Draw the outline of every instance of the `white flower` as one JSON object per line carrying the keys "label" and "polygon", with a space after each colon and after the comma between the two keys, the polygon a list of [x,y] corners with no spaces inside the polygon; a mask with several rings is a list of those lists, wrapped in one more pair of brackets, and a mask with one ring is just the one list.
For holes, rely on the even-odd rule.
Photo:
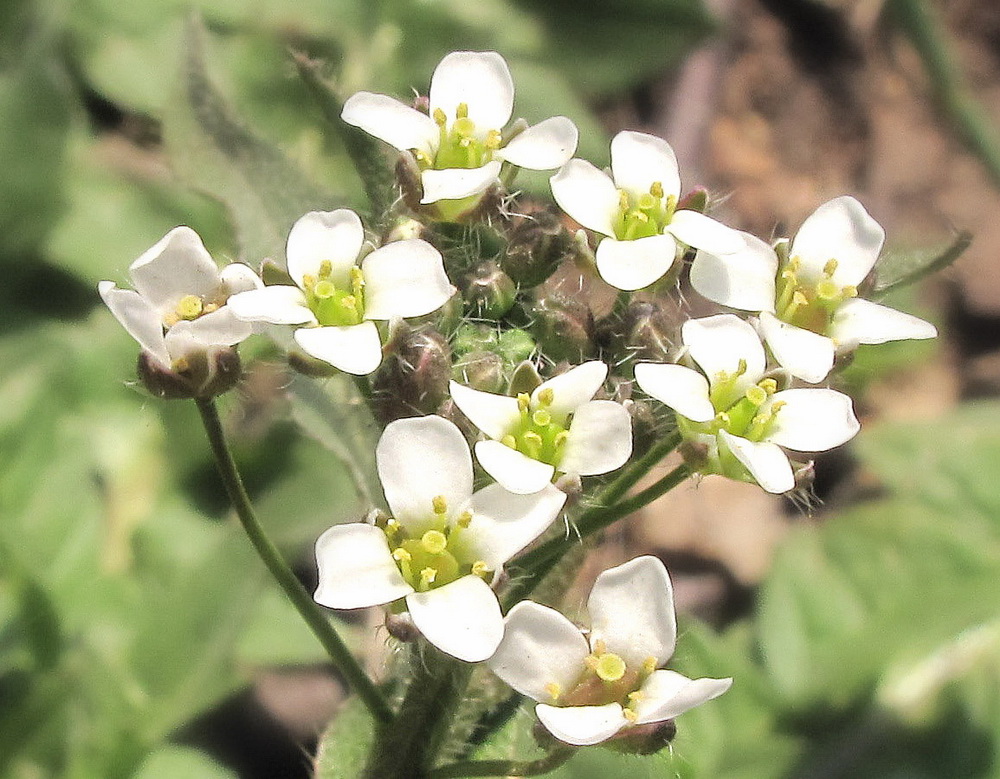
{"label": "white flower", "polygon": [[529,494],[545,488],[557,472],[586,476],[606,473],[622,466],[632,456],[631,418],[623,406],[613,401],[591,400],[606,378],[608,368],[602,361],[592,361],[576,367],[539,385],[532,393],[513,397],[482,392],[451,381],[450,389],[455,405],[490,439],[475,444],[476,457],[488,473],[512,493]]}
{"label": "white flower", "polygon": [[154,360],[167,370],[196,353],[218,346],[232,346],[252,334],[251,326],[235,317],[226,304],[230,295],[259,287],[260,281],[248,266],[236,263],[228,265],[220,272],[195,231],[183,225],[174,229],[137,259],[128,269],[135,290],[119,289],[112,281],[101,281],[98,288],[103,301],[127,331]]}
{"label": "white flower", "polygon": [[625,131],[617,134],[611,144],[611,177],[582,159],[572,159],[551,180],[553,196],[562,209],[580,224],[602,235],[596,251],[596,267],[606,282],[620,290],[635,290],[648,286],[663,276],[675,262],[678,242],[722,254],[740,250],[742,243],[737,232],[696,211],[676,208],[682,190],[676,158],[669,144],[657,137],[637,132]]}
{"label": "white flower", "polygon": [[590,745],[605,741],[627,728],[666,721],[729,690],[733,679],[690,679],[676,672],[661,669],[674,652],[676,628],[671,582],[661,561],[646,555],[600,574],[587,601],[591,625],[588,635],[558,612],[528,600],[517,604],[507,615],[504,639],[488,663],[492,671],[515,690],[539,702],[535,710],[542,724],[558,739],[572,745]]}
{"label": "white flower", "polygon": [[544,531],[555,520],[565,501],[565,495],[551,486],[531,496],[513,495],[495,483],[473,494],[472,458],[464,437],[454,424],[436,415],[398,420],[387,425],[376,450],[377,467],[392,517],[331,527],[319,539],[315,548],[320,576],[315,601],[332,608],[349,609],[391,603],[408,610],[414,624],[432,644],[450,655],[469,662],[483,661],[494,652],[503,635],[503,620],[497,599],[491,587],[504,563]]}
{"label": "white flower", "polygon": [[704,297],[731,308],[760,313],[759,328],[776,360],[792,375],[810,383],[822,382],[832,368],[836,353],[854,350],[859,344],[878,344],[893,340],[934,338],[936,327],[918,318],[857,297],[857,288],[876,264],[884,241],[884,231],[855,198],[844,196],[825,203],[806,219],[790,245],[783,241],[774,248],[743,232],[744,249],[722,257],[707,248],[698,252],[690,270],[691,285]]}
{"label": "white flower", "polygon": [[351,210],[341,209],[330,212],[311,212],[300,218],[291,229],[286,245],[287,271],[297,286],[275,285],[231,297],[229,305],[236,316],[249,321],[299,326],[293,336],[301,350],[350,374],[365,375],[375,370],[382,360],[381,337],[373,320],[419,316],[430,313],[445,303],[455,291],[445,272],[440,252],[423,240],[413,239],[391,242],[365,256],[359,267],[356,263],[366,239],[360,218]]}
{"label": "white flower", "polygon": [[362,91],[347,99],[342,112],[342,119],[402,151],[412,151],[420,169],[423,188],[422,203],[428,204],[443,200],[458,200],[480,194],[498,180],[503,162],[528,169],[541,170],[558,168],[573,156],[579,133],[569,118],[560,116],[548,119],[509,138],[502,132],[512,115],[514,91],[511,75],[504,59],[497,52],[452,52],[439,63],[432,77],[429,93],[429,115],[388,96]]}
{"label": "white flower", "polygon": [[702,372],[677,364],[639,363],[635,368],[635,378],[642,390],[675,410],[680,430],[686,439],[705,445],[709,451],[705,471],[745,480],[748,474],[767,491],[780,494],[796,486],[791,464],[781,447],[801,452],[821,452],[843,444],[857,433],[860,426],[854,414],[850,397],[826,388],[800,388],[777,391],[775,379],[765,378],[766,356],[758,335],[752,326],[730,313],[686,322],[681,329],[686,350]]}

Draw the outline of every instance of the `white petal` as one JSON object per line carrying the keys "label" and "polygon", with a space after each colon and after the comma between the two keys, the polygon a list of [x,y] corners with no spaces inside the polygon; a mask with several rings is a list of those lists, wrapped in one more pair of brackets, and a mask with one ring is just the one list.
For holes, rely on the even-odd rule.
{"label": "white petal", "polygon": [[584,661],[590,652],[589,645],[579,629],[557,610],[530,601],[522,601],[513,607],[506,617],[504,638],[496,652],[488,662],[490,669],[502,680],[518,692],[540,702],[551,701],[551,690],[553,685],[564,693],[572,688],[585,669]]}
{"label": "white petal", "polygon": [[356,213],[348,209],[339,209],[331,212],[311,212],[298,219],[292,227],[287,240],[286,251],[288,273],[300,287],[304,287],[303,279],[306,274],[316,276],[323,261],[330,261],[332,268],[332,280],[339,286],[347,286],[349,282],[349,271],[355,264],[364,241],[364,228]]}
{"label": "white petal", "polygon": [[346,123],[357,127],[402,151],[417,149],[429,152],[436,148],[440,132],[438,127],[431,117],[393,98],[383,95],[362,91],[353,95],[345,102],[341,116]]}
{"label": "white petal", "polygon": [[817,383],[826,378],[833,366],[835,351],[834,341],[829,338],[784,322],[767,312],[762,312],[759,319],[762,335],[777,362],[793,376],[809,383]]}
{"label": "white petal", "polygon": [[319,537],[316,544],[316,556],[318,568],[318,584],[314,597],[317,602],[330,608],[353,609],[392,602],[413,592],[412,587],[403,579],[393,558],[384,531],[364,523],[351,523],[332,527]]}
{"label": "white petal", "polygon": [[475,448],[476,456],[483,469],[508,491],[521,495],[529,495],[544,489],[551,481],[555,471],[553,466],[530,458],[526,455],[495,440],[477,442]]}
{"label": "white petal", "polygon": [[172,307],[185,295],[208,296],[214,293],[220,285],[219,271],[197,233],[189,227],[181,226],[174,229],[131,264],[130,273],[135,289],[155,307],[161,311]]}
{"label": "white petal", "polygon": [[365,281],[364,300],[366,318],[384,320],[396,317],[422,316],[442,306],[456,291],[450,282],[445,271],[441,254],[427,242],[419,239],[410,239],[389,243],[369,254],[361,264]]}
{"label": "white petal", "polygon": [[464,198],[481,193],[498,180],[501,168],[501,162],[494,160],[481,167],[472,169],[458,168],[450,168],[441,170],[429,169],[422,172],[421,176],[423,191],[421,203],[428,204],[443,200],[454,200]]}
{"label": "white petal", "polygon": [[182,321],[170,328],[166,335],[166,340],[169,350],[171,340],[182,332],[205,347],[216,345],[232,346],[238,343],[251,335],[253,331],[251,324],[235,317],[226,305],[221,308],[192,321]]}
{"label": "white petal", "polygon": [[498,157],[520,167],[535,170],[546,170],[558,168],[567,163],[572,157],[576,149],[578,140],[578,131],[574,123],[566,117],[558,116],[547,119],[523,131],[496,153]]}
{"label": "white petal", "polygon": [[421,523],[433,516],[433,499],[441,495],[445,498],[450,515],[456,515],[471,497],[473,475],[471,455],[466,440],[455,424],[437,415],[396,420],[390,423],[382,434],[376,449],[377,467],[387,502],[394,517],[403,523]]}
{"label": "white petal", "polygon": [[477,132],[483,135],[490,130],[501,130],[510,119],[513,107],[514,87],[510,72],[504,59],[497,52],[475,52],[462,51],[451,53],[444,57],[435,70],[430,84],[429,99],[431,114],[438,108],[443,110],[450,124],[455,118],[457,106],[462,102],[468,106],[468,118],[475,123]]}
{"label": "white petal", "polygon": [[716,254],[732,254],[740,251],[745,247],[745,242],[740,233],[716,220],[696,211],[684,209],[675,212],[665,230],[684,244]]}
{"label": "white petal", "polygon": [[648,678],[641,687],[642,696],[635,707],[638,718],[635,724],[643,724],[671,719],[699,705],[722,695],[732,686],[732,678],[719,679],[705,678],[693,680],[673,671],[665,670],[657,670]]}
{"label": "white petal", "polygon": [[775,443],[797,451],[810,452],[824,451],[840,445],[853,438],[860,429],[860,425],[854,414],[851,398],[834,390],[819,388],[799,388],[779,392],[772,396],[772,403],[781,402],[785,404],[776,412],[774,424],[766,438]]}
{"label": "white petal", "polygon": [[795,484],[794,475],[788,458],[778,445],[768,442],[752,442],[739,436],[732,435],[722,429],[720,436],[733,454],[763,489],[774,494],[781,494],[794,488]]}
{"label": "white petal", "polygon": [[582,746],[597,744],[611,737],[628,724],[624,716],[622,706],[616,702],[600,706],[579,706],[557,707],[544,704],[537,704],[535,711],[542,724],[558,739],[571,745]]}
{"label": "white petal", "polygon": [[713,384],[715,376],[720,372],[732,373],[738,369],[741,360],[745,360],[747,368],[739,383],[740,388],[757,382],[765,371],[766,359],[764,348],[756,331],[749,323],[732,314],[723,314],[714,316],[686,321],[682,327],[682,338],[692,357],[702,369]]}
{"label": "white petal", "polygon": [[117,289],[112,281],[101,281],[98,286],[99,292],[103,300],[118,321],[143,349],[155,358],[165,367],[170,367],[171,359],[165,345],[161,315],[151,304],[136,291]]}
{"label": "white petal", "polygon": [[719,255],[703,250],[698,251],[690,269],[690,281],[693,288],[703,297],[728,307],[752,312],[773,311],[775,302],[775,282],[778,266],[778,258],[772,247],[749,233],[740,233],[745,246],[736,253]]}
{"label": "white petal", "polygon": [[715,410],[709,398],[709,384],[706,378],[698,371],[676,364],[639,363],[634,367],[635,379],[643,391],[673,409],[682,416],[696,422],[709,422],[715,417]]}
{"label": "white petal", "polygon": [[449,391],[455,404],[472,423],[490,438],[499,440],[511,430],[520,418],[518,403],[515,398],[481,391],[450,381]]}
{"label": "white petal", "polygon": [[299,288],[285,285],[274,285],[233,295],[227,301],[226,306],[237,318],[250,322],[257,321],[280,325],[306,324],[316,322],[315,317],[306,304],[305,295]]}
{"label": "white petal", "polygon": [[227,294],[231,296],[238,293],[264,288],[263,280],[248,266],[242,263],[231,263],[221,270],[220,275],[221,281],[225,286]]}
{"label": "white petal", "polygon": [[365,321],[358,325],[303,328],[296,330],[294,336],[299,347],[309,355],[329,363],[340,370],[355,375],[366,375],[378,368],[382,358],[381,340],[377,328],[373,322]]}
{"label": "white petal", "polygon": [[549,484],[532,494],[517,494],[509,492],[499,484],[492,484],[475,493],[467,506],[473,515],[467,538],[471,553],[488,564],[492,570],[498,570],[510,559],[545,531],[558,516],[566,500],[566,494]]}
{"label": "white petal", "polygon": [[598,245],[595,256],[596,265],[601,276],[609,285],[621,290],[630,291],[644,288],[658,280],[672,267],[676,258],[676,242],[671,235],[656,235],[634,240],[620,241],[611,237],[604,237]]}
{"label": "white petal", "polygon": [[607,236],[614,236],[613,220],[620,206],[620,196],[613,180],[586,160],[574,159],[565,164],[550,180],[553,197],[561,208],[571,217],[584,227]]}
{"label": "white petal", "polygon": [[803,280],[812,282],[821,278],[825,266],[831,258],[837,260],[837,267],[832,277],[838,286],[858,285],[865,279],[877,260],[884,241],[884,230],[854,197],[842,196],[823,204],[805,220],[791,244],[790,255],[801,260],[801,276]]}
{"label": "white petal", "polygon": [[926,339],[936,337],[937,329],[930,323],[906,313],[859,298],[853,298],[840,305],[834,315],[831,330],[831,336],[837,343],[838,349],[849,350],[860,344],[879,344],[891,341],[913,339]]}
{"label": "white petal", "polygon": [[676,639],[676,624],[671,583],[665,567],[659,559],[648,555],[636,558],[624,564],[607,570],[598,576],[589,597],[587,606],[591,622],[590,644],[593,649],[598,641],[603,641],[609,651],[619,655],[631,668],[640,665],[650,657],[655,658],[657,667],[663,665],[672,655]]}
{"label": "white petal", "polygon": [[608,367],[604,362],[595,360],[584,363],[546,381],[537,387],[531,395],[531,406],[533,410],[539,407],[539,397],[542,391],[552,390],[553,402],[547,407],[554,420],[561,421],[580,406],[591,400],[602,385],[608,373]]}
{"label": "white petal", "polygon": [[563,456],[558,465],[558,471],[583,476],[599,475],[610,472],[624,465],[631,456],[632,444],[631,415],[621,404],[605,400],[595,400],[580,406],[573,415],[566,442]]}
{"label": "white petal", "polygon": [[618,132],[611,143],[611,166],[616,186],[634,195],[647,194],[653,182],[660,182],[665,195],[679,197],[681,190],[678,165],[675,154],[669,144],[661,138],[647,134],[630,131]]}
{"label": "white petal", "polygon": [[504,630],[502,614],[496,596],[490,587],[479,577],[469,575],[441,587],[422,593],[412,593],[406,597],[408,609],[415,625],[428,641],[447,654],[467,662],[481,662],[493,655],[502,639]]}

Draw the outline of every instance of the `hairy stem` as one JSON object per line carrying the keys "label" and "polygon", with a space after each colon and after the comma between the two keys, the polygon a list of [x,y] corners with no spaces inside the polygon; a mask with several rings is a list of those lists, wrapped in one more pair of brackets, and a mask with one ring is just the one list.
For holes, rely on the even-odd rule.
{"label": "hairy stem", "polygon": [[533,761],[520,762],[511,760],[471,761],[456,762],[431,771],[428,775],[428,779],[444,779],[448,777],[476,777],[499,776],[527,777],[541,775],[556,769],[568,761],[575,753],[574,749],[567,747],[558,747],[543,757]]}

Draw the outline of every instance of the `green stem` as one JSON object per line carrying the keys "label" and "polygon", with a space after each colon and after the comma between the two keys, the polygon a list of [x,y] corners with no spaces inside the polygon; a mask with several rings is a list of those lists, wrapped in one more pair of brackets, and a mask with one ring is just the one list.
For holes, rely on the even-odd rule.
{"label": "green stem", "polygon": [[378,689],[354,658],[321,609],[305,589],[266,534],[254,511],[226,441],[216,406],[212,399],[197,399],[196,401],[216,462],[217,467],[238,517],[253,546],[271,574],[320,642],[349,685],[360,697],[376,721],[387,722],[392,718],[392,712]]}
{"label": "green stem", "polygon": [[575,754],[575,750],[567,747],[558,747],[547,755],[534,761],[521,762],[506,760],[456,762],[431,771],[428,775],[429,779],[444,779],[448,777],[475,777],[498,776],[531,777],[547,773],[563,765]]}

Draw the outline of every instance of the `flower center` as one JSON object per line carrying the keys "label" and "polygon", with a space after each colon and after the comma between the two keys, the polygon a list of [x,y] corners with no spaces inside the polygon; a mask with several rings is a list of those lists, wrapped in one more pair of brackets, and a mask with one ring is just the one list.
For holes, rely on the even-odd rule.
{"label": "flower center", "polygon": [[670,222],[676,207],[676,197],[672,195],[665,197],[662,182],[654,182],[650,187],[649,192],[634,196],[623,190],[619,190],[619,209],[613,221],[616,238],[620,240],[634,240],[660,234]]}
{"label": "flower center", "polygon": [[713,420],[699,424],[678,415],[678,423],[686,437],[693,438],[703,435],[715,435],[721,430],[754,442],[762,441],[772,429],[783,402],[770,400],[777,390],[777,382],[771,378],[766,378],[748,387],[741,394],[735,394],[737,381],[746,369],[745,361],[741,361],[738,370],[730,374],[720,372],[713,382],[710,398],[717,413]]}
{"label": "flower center", "polygon": [[822,276],[812,283],[801,279],[801,260],[797,257],[792,257],[781,267],[776,282],[776,317],[788,323],[824,335],[828,334],[834,313],[844,301],[857,295],[857,288],[851,285],[840,287],[832,280],[838,266],[837,259],[830,259],[823,268]]}
{"label": "flower center", "polygon": [[217,310],[226,301],[213,298],[204,298],[190,294],[181,298],[176,304],[173,310],[164,315],[163,320],[164,327],[169,328],[181,321],[193,321],[204,315]]}
{"label": "flower center", "polygon": [[494,151],[500,148],[502,141],[501,132],[495,129],[490,129],[484,133],[477,130],[475,123],[468,116],[468,104],[460,103],[456,108],[456,119],[449,125],[447,116],[441,108],[435,109],[432,117],[439,127],[439,141],[436,153],[432,156],[421,150],[414,152],[420,170],[435,169],[462,168],[469,169],[481,167],[492,159]]}
{"label": "flower center", "polygon": [[539,393],[537,405],[532,405],[529,395],[522,393],[517,398],[520,415],[517,422],[501,440],[503,444],[524,454],[532,459],[557,467],[563,456],[568,433],[566,426],[555,420],[549,410],[554,399],[553,390],[546,388]]}
{"label": "flower center", "polygon": [[638,667],[629,668],[625,660],[620,656],[607,650],[603,641],[596,641],[592,653],[585,658],[585,669],[571,689],[564,691],[555,683],[545,687],[553,702],[561,706],[599,706],[617,702],[624,707],[626,719],[635,720],[634,704],[643,696],[639,689],[656,667],[656,659],[650,656]]}
{"label": "flower center", "polygon": [[334,282],[331,261],[323,260],[316,275],[306,274],[303,279],[303,285],[308,305],[321,326],[348,326],[360,324],[364,318],[364,280],[361,269],[355,266],[350,269],[348,289]]}

